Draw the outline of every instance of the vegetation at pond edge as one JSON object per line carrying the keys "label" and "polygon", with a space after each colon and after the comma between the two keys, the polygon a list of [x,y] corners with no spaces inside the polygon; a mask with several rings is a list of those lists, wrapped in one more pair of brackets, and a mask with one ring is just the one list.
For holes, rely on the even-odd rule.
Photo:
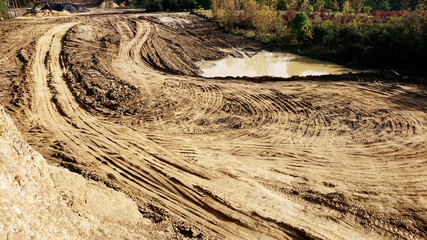
{"label": "vegetation at pond edge", "polygon": [[4,1],[0,1],[0,18],[6,17],[7,13],[7,10],[9,6],[8,7],[8,2],[10,1],[6,0]]}
{"label": "vegetation at pond edge", "polygon": [[161,11],[165,11],[167,10],[172,11],[176,11],[191,10],[197,8],[206,8],[204,9],[210,8],[211,4],[211,0],[129,0],[129,4],[135,6],[143,8],[145,8],[150,12]]}
{"label": "vegetation at pond edge", "polygon": [[[212,12],[211,16],[229,31],[271,44],[295,51],[299,53],[342,63],[355,67],[370,68],[390,68],[411,71],[425,71],[427,51],[427,29],[426,0],[406,0],[402,1],[390,0],[260,0],[211,0]],[[206,11],[199,10],[195,12],[202,13]]]}

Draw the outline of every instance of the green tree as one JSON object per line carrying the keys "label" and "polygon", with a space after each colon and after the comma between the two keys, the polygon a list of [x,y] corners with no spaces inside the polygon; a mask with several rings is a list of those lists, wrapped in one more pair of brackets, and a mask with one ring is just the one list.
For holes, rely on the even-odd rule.
{"label": "green tree", "polygon": [[6,17],[7,15],[8,6],[9,6],[8,2],[10,1],[7,0],[0,0],[0,17]]}
{"label": "green tree", "polygon": [[265,38],[266,34],[274,28],[276,23],[276,11],[269,6],[262,4],[260,10],[256,11],[253,17],[253,24],[257,30],[257,32],[260,38],[263,39]]}
{"label": "green tree", "polygon": [[321,11],[325,6],[325,1],[323,0],[316,0],[316,2],[314,4],[314,10],[317,11]]}
{"label": "green tree", "polygon": [[298,0],[289,0],[289,1],[286,7],[286,10],[293,10],[297,9],[298,4]]}
{"label": "green tree", "polygon": [[410,7],[409,6],[410,1],[408,0],[402,0],[400,6],[399,10],[406,10]]}
{"label": "green tree", "polygon": [[259,4],[254,0],[242,0],[243,10],[243,14],[241,15],[241,19],[243,24],[250,28],[254,27],[254,19],[253,17],[255,14],[259,9]]}
{"label": "green tree", "polygon": [[234,0],[225,0],[224,3],[224,15],[222,20],[226,25],[229,28],[233,28],[238,22],[238,18],[240,6],[238,6]]}
{"label": "green tree", "polygon": [[328,9],[332,9],[332,0],[325,0],[325,8]]}
{"label": "green tree", "polygon": [[359,13],[363,7],[365,2],[365,0],[352,0],[352,6],[356,13]]}
{"label": "green tree", "polygon": [[287,10],[290,5],[292,1],[293,0],[278,0],[276,5],[276,9],[279,10]]}
{"label": "green tree", "polygon": [[380,9],[388,11],[392,9],[391,8],[390,4],[388,0],[385,0],[381,2],[379,6]]}
{"label": "green tree", "polygon": [[327,46],[331,45],[334,39],[335,35],[335,34],[332,21],[330,20],[326,20],[315,27],[314,30],[315,41],[320,44],[327,45]]}
{"label": "green tree", "polygon": [[305,13],[307,13],[307,15],[311,15],[313,13],[314,9],[313,5],[309,4],[305,9]]}
{"label": "green tree", "polygon": [[153,12],[162,11],[163,9],[162,5],[162,1],[160,0],[152,0],[150,1],[149,1],[146,7],[146,10],[149,12]]}
{"label": "green tree", "polygon": [[345,1],[342,5],[342,12],[345,13],[350,13],[352,10],[351,5],[349,1]]}
{"label": "green tree", "polygon": [[363,6],[362,11],[364,13],[368,13],[372,11],[372,7],[368,5],[364,5],[366,6]]}
{"label": "green tree", "polygon": [[309,4],[309,0],[303,0],[300,5],[300,9],[304,11],[305,11],[305,10]]}
{"label": "green tree", "polygon": [[427,5],[426,0],[420,0],[416,6],[416,10],[420,10],[423,11],[427,10]]}
{"label": "green tree", "polygon": [[339,11],[340,7],[339,9],[339,4],[337,0],[333,0],[332,3],[331,10],[335,11]]}
{"label": "green tree", "polygon": [[211,5],[211,4],[210,0],[197,0],[197,4],[199,8],[200,7],[204,9],[210,9]]}
{"label": "green tree", "polygon": [[300,12],[295,15],[295,16],[291,23],[291,33],[296,39],[298,43],[303,43],[310,35],[310,33],[312,37],[311,30],[310,20],[305,12]]}

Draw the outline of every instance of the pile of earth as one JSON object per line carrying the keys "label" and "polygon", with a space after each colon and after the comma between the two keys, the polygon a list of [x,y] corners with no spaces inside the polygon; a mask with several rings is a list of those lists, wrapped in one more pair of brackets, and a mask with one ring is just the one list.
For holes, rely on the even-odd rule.
{"label": "pile of earth", "polygon": [[118,8],[119,6],[119,5],[112,1],[106,1],[102,2],[99,6],[99,8],[103,9],[106,8]]}
{"label": "pile of earth", "polygon": [[49,166],[44,157],[30,147],[22,138],[11,119],[0,104],[0,239],[29,239],[35,236],[39,239],[88,239],[109,237],[114,239],[169,238],[177,237],[169,224],[157,225],[142,217],[135,202],[124,194],[113,190],[100,183],[88,180],[77,174],[54,166]]}
{"label": "pile of earth", "polygon": [[23,17],[43,17],[60,16],[69,16],[70,14],[70,12],[64,11],[58,11],[52,10],[54,11],[44,10],[40,10],[42,11],[34,12],[28,12],[24,14],[23,13]]}
{"label": "pile of earth", "polygon": [[[72,13],[88,12],[91,11],[87,9],[80,5],[66,3],[62,4],[61,4],[54,3],[50,4],[51,9],[57,11],[64,11],[64,10],[69,12]],[[47,6],[45,6],[40,9],[42,10],[47,10],[50,8]]]}

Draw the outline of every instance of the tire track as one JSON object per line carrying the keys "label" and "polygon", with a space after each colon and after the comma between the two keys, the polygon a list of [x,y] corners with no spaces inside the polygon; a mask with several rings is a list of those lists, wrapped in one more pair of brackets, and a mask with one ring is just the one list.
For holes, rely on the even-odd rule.
{"label": "tire track", "polygon": [[[190,182],[199,182],[203,178],[208,179],[209,174],[193,169],[185,163],[168,154],[167,150],[152,143],[143,135],[123,126],[117,126],[91,115],[79,107],[62,77],[64,73],[60,65],[61,41],[66,31],[78,23],[66,23],[53,28],[41,37],[36,47],[36,53],[33,61],[34,79],[36,86],[36,103],[33,107],[33,116],[39,118],[40,122],[57,134],[57,138],[63,141],[76,143],[68,145],[72,149],[81,154],[89,152],[96,160],[91,160],[95,162],[104,159],[108,164],[100,168],[107,172],[116,172],[115,176],[121,182],[128,180],[130,187],[139,191],[150,198],[155,199],[168,209],[189,220],[198,222],[224,236],[233,235],[237,237],[259,235],[254,229],[262,229],[264,238],[289,238],[289,235],[297,239],[306,236],[294,229],[278,225],[273,227],[252,217],[246,213],[237,211],[224,205],[212,196],[199,193]],[[111,135],[106,129],[120,134],[119,137]],[[130,141],[137,142],[138,149],[133,146]],[[74,122],[75,127],[70,127],[69,120]],[[86,155],[86,161],[91,161]],[[49,59],[46,63],[43,59]]]}
{"label": "tire track", "polygon": [[48,31],[38,42],[33,63],[36,101],[33,107],[33,117],[54,133],[58,139],[67,142],[80,158],[101,172],[114,174],[120,187],[140,197],[153,200],[176,216],[191,222],[195,222],[227,238],[301,238],[346,239],[350,237],[394,239],[405,238],[422,239],[425,235],[422,229],[426,219],[418,213],[424,210],[427,169],[425,141],[427,127],[425,110],[422,100],[406,97],[404,101],[413,102],[414,109],[403,109],[391,100],[401,99],[402,89],[355,82],[288,82],[255,84],[242,81],[226,81],[206,80],[195,77],[171,76],[152,68],[153,61],[168,68],[178,68],[185,60],[176,61],[181,55],[165,59],[161,52],[166,40],[157,24],[138,18],[116,17],[111,23],[120,35],[119,57],[113,62],[116,74],[142,88],[150,108],[157,113],[150,124],[143,121],[139,126],[129,127],[92,114],[82,109],[75,100],[61,75],[70,70],[61,66],[61,39],[75,23],[59,25]]}

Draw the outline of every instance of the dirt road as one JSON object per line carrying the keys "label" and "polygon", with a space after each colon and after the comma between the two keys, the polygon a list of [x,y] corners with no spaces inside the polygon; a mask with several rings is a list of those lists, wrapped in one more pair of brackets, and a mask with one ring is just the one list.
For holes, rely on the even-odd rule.
{"label": "dirt road", "polygon": [[[292,81],[256,81],[233,79],[202,79],[194,62],[203,59],[214,59],[226,56],[222,48],[260,48],[258,44],[221,32],[215,24],[189,14],[104,15],[51,19],[43,23],[36,21],[24,24],[14,23],[0,28],[9,44],[0,48],[2,60],[7,54],[16,53],[0,64],[19,73],[14,79],[3,71],[3,77],[13,79],[4,92],[13,93],[2,102],[11,101],[9,110],[28,139],[53,164],[58,164],[127,194],[137,203],[142,214],[156,222],[170,221],[176,231],[188,237],[243,239],[421,239],[427,238],[427,195],[426,106],[427,94],[423,85],[395,83],[366,74],[337,77],[308,78]],[[32,40],[14,37],[20,34],[24,35],[30,28],[37,29]],[[7,32],[7,28],[15,28],[13,34]]]}

